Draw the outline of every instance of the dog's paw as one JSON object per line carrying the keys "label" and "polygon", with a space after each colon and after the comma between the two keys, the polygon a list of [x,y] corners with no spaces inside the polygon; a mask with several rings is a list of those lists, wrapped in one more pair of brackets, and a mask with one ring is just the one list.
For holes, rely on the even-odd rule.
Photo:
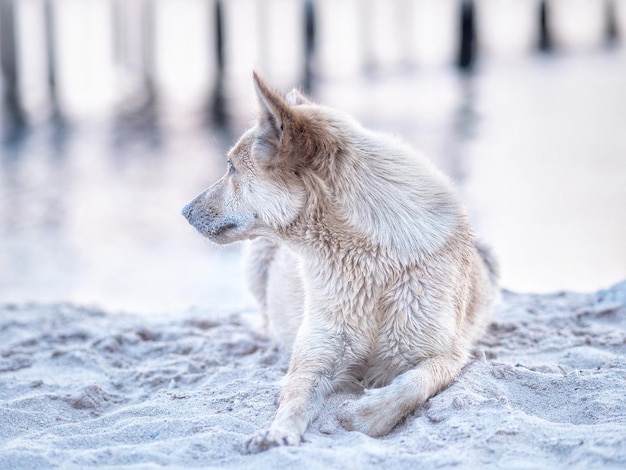
{"label": "dog's paw", "polygon": [[244,447],[245,453],[252,454],[258,453],[266,450],[272,447],[279,446],[298,446],[301,442],[301,437],[297,434],[275,429],[267,429],[259,431],[253,435],[245,442]]}
{"label": "dog's paw", "polygon": [[398,416],[398,410],[381,401],[377,395],[376,391],[369,390],[365,396],[356,401],[345,403],[338,416],[338,420],[344,428],[350,431],[357,431],[373,437],[379,437],[388,434],[401,418],[403,416]]}

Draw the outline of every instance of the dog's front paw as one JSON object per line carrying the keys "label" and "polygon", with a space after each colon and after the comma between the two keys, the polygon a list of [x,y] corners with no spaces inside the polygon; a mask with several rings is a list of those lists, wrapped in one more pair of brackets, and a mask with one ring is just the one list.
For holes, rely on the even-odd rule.
{"label": "dog's front paw", "polygon": [[356,401],[345,403],[343,409],[338,416],[339,421],[344,428],[350,431],[357,431],[373,437],[379,437],[389,433],[401,418],[402,416],[394,406],[387,403],[380,399],[376,390],[368,390],[365,396]]}
{"label": "dog's front paw", "polygon": [[244,449],[246,453],[251,454],[262,452],[272,447],[279,446],[298,446],[301,441],[301,437],[297,434],[275,429],[268,429],[259,431],[253,435],[245,442]]}

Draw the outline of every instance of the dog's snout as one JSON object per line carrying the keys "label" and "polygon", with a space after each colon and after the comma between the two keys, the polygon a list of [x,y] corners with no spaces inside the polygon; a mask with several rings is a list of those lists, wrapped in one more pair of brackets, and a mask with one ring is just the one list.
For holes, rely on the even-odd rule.
{"label": "dog's snout", "polygon": [[193,202],[191,202],[186,205],[183,208],[181,212],[184,217],[189,221],[190,221],[192,216],[193,210]]}

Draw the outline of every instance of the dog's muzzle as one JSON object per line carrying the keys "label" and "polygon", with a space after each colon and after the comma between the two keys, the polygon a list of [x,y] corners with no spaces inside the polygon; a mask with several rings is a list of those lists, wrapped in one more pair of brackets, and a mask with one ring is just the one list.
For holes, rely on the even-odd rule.
{"label": "dog's muzzle", "polygon": [[191,223],[191,221],[193,214],[193,210],[194,206],[193,201],[184,206],[181,212],[181,213],[187,220],[187,221]]}

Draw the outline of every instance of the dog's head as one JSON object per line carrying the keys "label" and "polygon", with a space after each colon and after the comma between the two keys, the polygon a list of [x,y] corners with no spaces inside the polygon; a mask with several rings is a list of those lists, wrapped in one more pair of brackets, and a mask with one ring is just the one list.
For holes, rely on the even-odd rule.
{"label": "dog's head", "polygon": [[182,213],[200,233],[218,244],[225,244],[261,236],[273,236],[293,223],[307,202],[303,173],[313,167],[316,156],[332,153],[326,130],[321,127],[322,108],[312,104],[296,90],[284,97],[266,85],[260,77],[254,72],[254,81],[260,107],[260,115],[254,126],[246,132],[228,153],[227,172],[222,178],[184,207]]}

